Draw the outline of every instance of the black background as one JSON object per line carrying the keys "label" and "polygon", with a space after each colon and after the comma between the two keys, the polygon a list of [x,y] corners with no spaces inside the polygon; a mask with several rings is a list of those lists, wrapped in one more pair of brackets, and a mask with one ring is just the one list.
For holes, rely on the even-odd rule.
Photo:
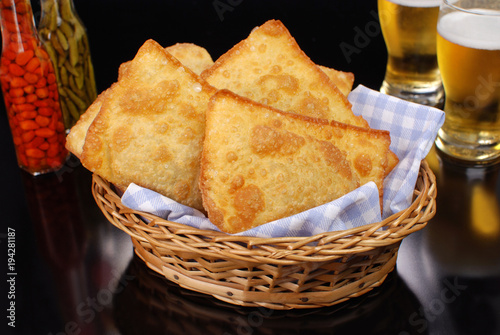
{"label": "black background", "polygon": [[[376,89],[380,87],[385,70],[386,51],[377,16],[377,5],[375,0],[334,1],[258,0],[213,0],[209,1],[173,0],[74,0],[75,7],[88,32],[96,75],[98,90],[102,91],[115,81],[119,64],[133,58],[139,47],[150,37],[165,47],[180,42],[191,42],[206,48],[214,60],[242,39],[246,38],[252,29],[270,19],[279,19],[285,24],[302,49],[314,62],[340,70],[354,72],[356,79],[355,85],[360,84]],[[33,1],[35,16],[39,16],[39,6]]]}

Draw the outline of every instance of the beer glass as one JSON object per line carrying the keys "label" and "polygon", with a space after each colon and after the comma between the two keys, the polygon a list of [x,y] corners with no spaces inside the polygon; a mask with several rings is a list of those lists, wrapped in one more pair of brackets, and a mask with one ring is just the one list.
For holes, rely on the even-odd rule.
{"label": "beer glass", "polygon": [[457,1],[443,0],[440,11],[437,29],[437,54],[445,91],[445,123],[439,131],[436,141],[436,146],[444,153],[459,160],[480,163],[486,163],[497,160],[500,156],[500,2],[496,0],[463,0]]}
{"label": "beer glass", "polygon": [[436,56],[436,28],[439,11],[440,0],[378,0],[378,10],[381,27],[388,53],[388,57],[385,77],[380,90],[383,93],[398,97],[406,100],[436,107],[442,107],[443,99],[443,89]]}

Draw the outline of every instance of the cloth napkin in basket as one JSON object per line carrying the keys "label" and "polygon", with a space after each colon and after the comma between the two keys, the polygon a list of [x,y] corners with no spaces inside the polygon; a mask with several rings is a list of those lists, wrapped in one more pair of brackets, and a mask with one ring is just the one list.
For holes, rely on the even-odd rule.
{"label": "cloth napkin in basket", "polygon": [[[373,128],[391,131],[391,149],[399,158],[400,162],[384,181],[383,206],[384,210],[381,214],[377,187],[372,181],[336,200],[289,217],[271,222],[238,234],[265,238],[282,237],[311,236],[325,232],[343,230],[377,222],[408,207],[411,203],[421,161],[425,158],[432,146],[438,131],[444,121],[444,114],[441,110],[409,102],[383,94],[360,85],[349,94],[348,99],[352,103],[354,114],[363,116]],[[150,213],[170,221],[184,224],[201,229],[218,230],[201,212],[178,203],[153,191],[131,184],[122,197],[122,203],[132,209]]]}

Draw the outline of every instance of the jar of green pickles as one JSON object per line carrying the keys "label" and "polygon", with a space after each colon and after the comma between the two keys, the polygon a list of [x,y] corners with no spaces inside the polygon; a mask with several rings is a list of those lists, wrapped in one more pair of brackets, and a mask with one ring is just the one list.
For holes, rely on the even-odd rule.
{"label": "jar of green pickles", "polygon": [[75,11],[73,0],[41,0],[41,17],[38,29],[40,37],[54,65],[59,91],[61,108],[63,113],[65,126],[68,131],[78,120],[80,116],[96,98],[97,94],[94,73],[86,29]]}

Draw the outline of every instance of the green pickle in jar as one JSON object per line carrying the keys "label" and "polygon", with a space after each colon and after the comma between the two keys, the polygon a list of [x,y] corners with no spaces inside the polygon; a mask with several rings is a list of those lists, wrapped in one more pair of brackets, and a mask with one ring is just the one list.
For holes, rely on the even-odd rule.
{"label": "green pickle in jar", "polygon": [[95,99],[97,95],[94,73],[86,29],[75,11],[73,0],[41,0],[41,6],[42,12],[38,30],[41,39],[54,65],[59,90],[60,102],[66,129],[69,130],[77,121]]}

